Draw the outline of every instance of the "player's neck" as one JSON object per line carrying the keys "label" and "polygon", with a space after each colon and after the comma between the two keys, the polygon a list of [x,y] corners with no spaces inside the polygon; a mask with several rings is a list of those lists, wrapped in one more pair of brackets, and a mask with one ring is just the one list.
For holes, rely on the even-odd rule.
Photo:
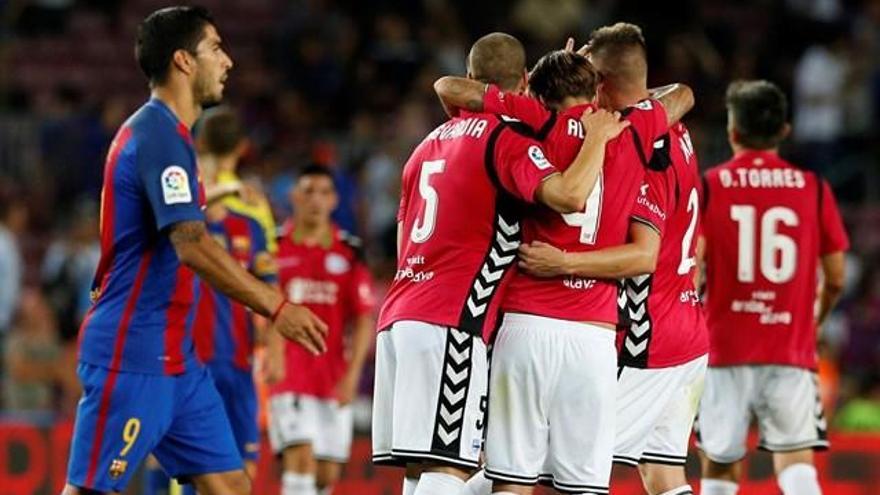
{"label": "player's neck", "polygon": [[328,222],[321,222],[317,223],[294,220],[296,238],[300,242],[307,244],[317,244],[322,242],[332,233],[332,224]]}
{"label": "player's neck", "polygon": [[593,101],[591,99],[583,97],[566,96],[558,106],[558,110],[565,111],[571,108],[578,106],[589,104]]}
{"label": "player's neck", "polygon": [[201,105],[197,103],[191,91],[183,91],[171,86],[155,86],[151,92],[151,96],[163,102],[177,118],[181,122],[190,130],[200,115],[202,110]]}
{"label": "player's neck", "polygon": [[641,87],[628,91],[622,91],[614,95],[614,99],[613,104],[614,108],[621,109],[634,105],[641,101],[650,97],[650,94],[647,87]]}
{"label": "player's neck", "polygon": [[225,218],[227,214],[227,209],[221,202],[217,201],[212,204],[208,206],[205,212],[206,219],[210,222],[217,222],[221,221]]}
{"label": "player's neck", "polygon": [[765,153],[774,155],[778,155],[779,147],[774,148],[762,149],[749,148],[739,145],[735,143],[731,143],[732,149],[735,157],[741,156],[741,155],[749,153]]}
{"label": "player's neck", "polygon": [[219,171],[228,172],[235,172],[237,167],[238,161],[238,156],[234,154],[223,156],[216,156],[215,159],[216,166]]}

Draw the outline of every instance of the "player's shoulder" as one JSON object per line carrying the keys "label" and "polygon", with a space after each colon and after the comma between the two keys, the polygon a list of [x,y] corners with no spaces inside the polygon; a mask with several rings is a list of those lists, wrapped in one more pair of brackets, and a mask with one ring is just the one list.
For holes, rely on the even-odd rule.
{"label": "player's shoulder", "polygon": [[359,236],[355,235],[344,229],[337,227],[335,233],[335,240],[336,247],[341,250],[351,259],[358,261],[363,261],[365,256],[364,249],[364,245],[362,240]]}
{"label": "player's shoulder", "polygon": [[660,101],[650,98],[645,98],[620,110],[621,117],[629,119],[649,117],[653,113],[659,111],[665,111]]}

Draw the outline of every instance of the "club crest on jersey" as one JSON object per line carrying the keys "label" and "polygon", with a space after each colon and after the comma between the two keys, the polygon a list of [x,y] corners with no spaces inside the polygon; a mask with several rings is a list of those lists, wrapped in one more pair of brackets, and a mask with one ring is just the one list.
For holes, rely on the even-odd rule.
{"label": "club crest on jersey", "polygon": [[231,240],[232,242],[232,249],[237,252],[248,253],[251,249],[251,243],[250,239],[246,236],[233,236]]}
{"label": "club crest on jersey", "polygon": [[546,170],[552,166],[548,159],[544,155],[542,149],[536,145],[531,145],[528,150],[528,155],[530,159],[537,168],[541,170]]}
{"label": "club crest on jersey", "polygon": [[632,105],[636,108],[641,109],[639,110],[650,111],[653,107],[653,106],[650,100],[646,99]]}
{"label": "club crest on jersey", "polygon": [[120,459],[114,459],[111,464],[109,469],[110,479],[116,480],[122,477],[125,473],[127,469],[127,461]]}
{"label": "club crest on jersey", "polygon": [[171,165],[163,170],[160,178],[161,182],[164,203],[168,205],[182,203],[188,203],[192,201],[192,194],[190,189],[188,175],[185,169],[177,165]]}
{"label": "club crest on jersey", "polygon": [[350,268],[350,264],[346,258],[336,253],[330,253],[325,258],[325,268],[330,274],[339,275],[347,272]]}

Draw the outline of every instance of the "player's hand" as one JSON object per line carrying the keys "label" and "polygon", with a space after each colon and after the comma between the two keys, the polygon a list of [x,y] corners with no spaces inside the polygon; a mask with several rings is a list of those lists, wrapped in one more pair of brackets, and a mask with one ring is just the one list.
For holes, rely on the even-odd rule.
{"label": "player's hand", "polygon": [[326,351],[325,337],[328,331],[328,326],[306,307],[292,304],[285,304],[273,323],[273,329],[289,340],[296,342],[314,355],[319,355]]}
{"label": "player's hand", "polygon": [[521,244],[519,248],[519,259],[518,266],[532,275],[540,277],[553,277],[567,274],[566,265],[566,253],[563,251],[549,244],[538,241],[534,241],[530,244]]}
{"label": "player's hand", "polygon": [[269,350],[264,354],[262,362],[262,373],[265,383],[272,385],[279,383],[284,380],[286,372],[286,364],[282,346],[278,351]]}
{"label": "player's hand", "polygon": [[357,397],[358,377],[350,373],[346,373],[337,385],[336,390],[336,397],[340,406],[344,406],[351,403]]}
{"label": "player's hand", "polygon": [[589,139],[594,139],[606,142],[617,137],[622,131],[630,125],[629,120],[620,120],[620,112],[609,112],[603,109],[594,110],[588,108],[582,115],[580,119],[585,131],[585,136]]}
{"label": "player's hand", "polygon": [[565,52],[575,53],[582,56],[587,56],[588,46],[590,45],[586,44],[582,45],[577,51],[574,50],[575,42],[574,38],[569,37],[566,42],[564,49]]}

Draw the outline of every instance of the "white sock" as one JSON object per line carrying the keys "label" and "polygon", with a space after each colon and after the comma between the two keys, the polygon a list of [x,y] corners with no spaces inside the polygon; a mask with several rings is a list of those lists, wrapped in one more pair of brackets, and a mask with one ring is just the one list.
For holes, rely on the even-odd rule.
{"label": "white sock", "polygon": [[797,463],[787,467],[780,472],[777,478],[778,484],[785,495],[821,495],[821,489],[818,482],[818,478],[816,469],[813,465],[804,463]]}
{"label": "white sock", "polygon": [[418,478],[414,478],[404,477],[402,491],[402,495],[414,495],[416,488],[418,484],[419,480]]}
{"label": "white sock", "polygon": [[467,481],[464,490],[462,491],[462,495],[491,495],[492,491],[492,482],[486,478],[483,470],[479,470]]}
{"label": "white sock", "polygon": [[689,485],[684,485],[662,493],[659,495],[694,495],[693,488]]}
{"label": "white sock", "polygon": [[315,476],[312,474],[302,474],[291,472],[285,472],[282,476],[282,495],[317,495],[317,491],[315,483]]}
{"label": "white sock", "polygon": [[701,495],[736,495],[738,490],[738,483],[736,483],[731,481],[705,478],[701,480]]}
{"label": "white sock", "polygon": [[430,472],[426,472],[421,475],[416,489],[413,495],[459,495],[465,486],[465,482],[457,477],[446,473]]}

